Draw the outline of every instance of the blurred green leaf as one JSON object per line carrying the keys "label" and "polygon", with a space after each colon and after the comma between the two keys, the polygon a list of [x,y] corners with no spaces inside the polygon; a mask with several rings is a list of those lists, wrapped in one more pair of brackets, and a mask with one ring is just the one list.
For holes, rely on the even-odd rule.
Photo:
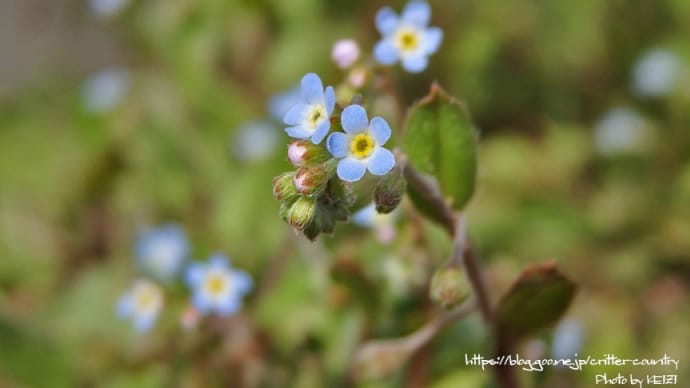
{"label": "blurred green leaf", "polygon": [[[438,84],[434,83],[428,96],[411,108],[406,125],[403,142],[405,150],[412,165],[419,170],[436,178],[444,195],[450,197],[452,207],[457,210],[462,210],[473,194],[476,174],[476,134],[464,104],[448,95]],[[420,196],[413,195],[413,200],[419,200]]]}
{"label": "blurred green leaf", "polygon": [[525,269],[499,303],[496,314],[496,333],[502,343],[514,343],[537,332],[542,329],[552,325],[559,319],[568,307],[574,297],[576,290],[575,284],[563,275],[552,262],[534,265]]}

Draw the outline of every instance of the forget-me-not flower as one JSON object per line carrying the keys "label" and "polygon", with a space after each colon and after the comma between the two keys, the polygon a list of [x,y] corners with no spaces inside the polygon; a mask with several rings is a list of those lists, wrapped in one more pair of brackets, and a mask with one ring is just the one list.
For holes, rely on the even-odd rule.
{"label": "forget-me-not flower", "polygon": [[170,224],[161,227],[143,232],[138,237],[135,246],[135,253],[138,263],[146,273],[160,280],[166,281],[172,279],[180,270],[189,252],[189,246],[185,231],[178,225],[174,224]]}
{"label": "forget-me-not flower", "polygon": [[118,68],[104,70],[89,76],[83,85],[81,91],[84,108],[91,113],[103,113],[113,110],[126,96],[130,87],[130,76],[128,71]]}
{"label": "forget-me-not flower", "polygon": [[645,98],[654,97],[660,97],[670,93],[673,89],[677,87],[682,65],[680,58],[674,52],[661,48],[656,48],[646,52],[635,64],[633,71],[632,87],[634,92],[637,96]]}
{"label": "forget-me-not flower", "polygon": [[352,216],[352,221],[353,223],[362,227],[372,229],[376,232],[376,236],[379,241],[384,244],[388,244],[394,240],[396,234],[395,223],[397,216],[397,211],[385,214],[378,213],[376,210],[376,204],[372,202],[372,203],[357,211]]}
{"label": "forget-me-not flower", "polygon": [[330,85],[324,90],[323,85],[319,77],[313,73],[309,73],[302,78],[301,83],[302,100],[291,108],[285,115],[283,119],[284,123],[289,126],[285,130],[289,136],[300,139],[305,139],[310,138],[314,144],[318,144],[325,138],[330,128],[330,117],[334,109],[336,100],[334,89]]}
{"label": "forget-me-not flower", "polygon": [[123,319],[131,319],[136,330],[140,332],[146,332],[153,326],[163,306],[163,294],[161,289],[156,283],[146,280],[141,279],[135,281],[131,286],[119,299],[117,305],[117,315]]}
{"label": "forget-me-not flower", "polygon": [[360,180],[368,169],[373,175],[386,175],[395,165],[394,154],[381,146],[391,137],[391,129],[387,122],[381,117],[375,117],[369,122],[365,109],[358,105],[350,105],[344,109],[341,115],[341,123],[345,133],[337,132],[331,134],[327,140],[328,151],[335,157],[340,159],[337,168],[337,176],[344,181],[352,182]]}
{"label": "forget-me-not flower", "polygon": [[412,1],[406,5],[400,17],[389,7],[384,7],[377,13],[375,21],[377,29],[383,36],[374,49],[375,59],[383,65],[392,65],[400,60],[404,69],[412,73],[422,72],[427,66],[429,56],[437,51],[441,43],[443,36],[442,30],[437,27],[427,27],[431,16],[430,6],[425,1]]}
{"label": "forget-me-not flower", "polygon": [[203,315],[214,312],[224,316],[232,314],[242,306],[242,297],[252,289],[252,280],[246,272],[232,269],[228,257],[215,253],[206,264],[194,263],[187,269],[185,279],[187,284],[192,290],[192,305]]}
{"label": "forget-me-not flower", "polygon": [[242,161],[249,162],[256,162],[267,159],[272,156],[273,153],[278,146],[280,137],[278,128],[271,121],[265,120],[254,120],[246,123],[240,127],[232,137],[230,146],[233,153],[236,157]]}
{"label": "forget-me-not flower", "polygon": [[282,121],[285,115],[289,110],[291,108],[302,100],[302,96],[299,85],[297,85],[290,89],[272,96],[268,99],[267,108],[271,117],[278,121]]}

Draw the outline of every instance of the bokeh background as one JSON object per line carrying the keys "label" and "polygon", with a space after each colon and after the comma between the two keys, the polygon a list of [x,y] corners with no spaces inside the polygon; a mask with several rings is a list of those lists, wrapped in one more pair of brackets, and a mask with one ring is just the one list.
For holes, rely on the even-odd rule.
{"label": "bokeh background", "polygon": [[[407,206],[399,220],[397,237],[389,244],[381,243],[370,229],[341,224],[335,235],[310,245],[279,219],[270,178],[290,168],[285,156],[287,137],[269,111],[271,98],[294,87],[305,72],[317,72],[327,84],[336,84],[345,76],[329,59],[334,41],[354,37],[368,56],[379,37],[372,19],[381,5],[402,9],[404,1],[229,0],[0,0],[0,387],[340,386],[349,381],[349,358],[361,339],[404,336],[419,327],[431,313],[426,291],[430,270],[444,262],[451,246],[438,227],[422,222],[426,250],[418,245],[419,220]],[[547,357],[565,354],[653,358],[666,354],[681,361],[680,369],[591,367],[579,372],[556,369],[521,376],[528,387],[589,387],[597,373],[679,373],[678,387],[690,385],[690,95],[690,2],[685,0],[485,1],[432,1],[432,24],[444,28],[444,42],[425,72],[415,76],[394,70],[407,104],[424,95],[433,79],[468,104],[481,135],[477,191],[468,208],[468,224],[495,300],[527,264],[554,260],[579,287],[578,295],[559,327],[523,345],[521,353]],[[180,283],[167,290],[165,310],[153,331],[140,335],[114,316],[115,301],[136,275],[132,246],[139,230],[174,221],[187,230],[197,260],[221,250],[255,278],[255,288],[240,315],[184,331],[179,322],[188,294]],[[465,364],[465,353],[491,354],[487,331],[476,314],[450,326],[391,377],[361,383],[373,387],[492,387],[491,374]],[[398,126],[402,120],[381,100],[381,113]]]}

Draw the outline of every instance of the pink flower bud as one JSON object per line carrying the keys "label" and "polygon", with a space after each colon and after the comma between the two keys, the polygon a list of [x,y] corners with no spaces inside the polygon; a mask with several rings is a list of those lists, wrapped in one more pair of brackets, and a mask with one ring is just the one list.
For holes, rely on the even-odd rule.
{"label": "pink flower bud", "polygon": [[360,50],[358,44],[354,40],[350,39],[344,39],[336,42],[333,47],[332,51],[331,56],[333,60],[339,68],[344,69],[348,68],[356,62],[360,54]]}
{"label": "pink flower bud", "polygon": [[288,147],[288,159],[294,166],[299,167],[304,165],[306,161],[304,157],[307,152],[306,142],[297,140],[292,142]]}

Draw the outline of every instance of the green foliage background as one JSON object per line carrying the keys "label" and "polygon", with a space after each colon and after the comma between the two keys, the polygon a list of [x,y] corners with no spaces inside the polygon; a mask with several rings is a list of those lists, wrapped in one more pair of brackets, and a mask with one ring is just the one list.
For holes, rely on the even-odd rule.
{"label": "green foliage background", "polygon": [[[132,2],[121,14],[109,19],[94,18],[80,1],[8,1],[1,5],[0,68],[0,386],[21,387],[97,386],[114,387],[259,385],[312,387],[335,386],[346,377],[349,355],[360,339],[404,336],[420,326],[428,315],[425,263],[442,264],[451,246],[439,228],[426,222],[421,226],[429,249],[422,250],[406,222],[390,247],[377,242],[370,231],[340,224],[334,238],[324,237],[314,246],[295,236],[277,215],[278,203],[271,197],[270,178],[289,168],[281,146],[269,160],[245,163],[231,154],[230,141],[237,128],[249,120],[266,116],[266,100],[276,92],[290,89],[309,70],[331,84],[343,77],[329,60],[331,46],[338,38],[355,37],[367,54],[378,38],[373,22],[376,9],[386,4],[402,9],[401,1],[159,0]],[[395,69],[407,105],[424,95],[433,79],[466,103],[481,133],[476,191],[468,207],[468,226],[480,253],[492,295],[497,299],[526,265],[552,259],[580,288],[568,315],[580,321],[586,333],[580,355],[657,358],[667,354],[681,361],[679,381],[690,382],[690,302],[690,45],[690,2],[681,0],[642,1],[432,1],[433,24],[444,28],[444,42],[425,73],[413,76]],[[182,285],[172,291],[161,321],[151,333],[139,337],[114,316],[114,301],[135,275],[131,243],[141,227],[171,221],[180,222],[190,234],[195,259],[221,250],[254,276],[258,285],[241,316],[230,320],[225,336],[202,342],[202,334],[184,332],[177,326],[185,295]],[[409,364],[390,379],[367,382],[367,386],[414,386],[416,379],[431,387],[490,386],[490,374],[464,364],[464,353],[489,354],[486,330],[476,314],[449,327],[425,349],[416,368]],[[595,151],[593,126],[606,111],[618,105],[632,106],[648,121],[652,136],[640,152],[604,157]],[[634,97],[630,88],[632,66],[643,52],[658,45],[675,51],[686,65],[677,91],[666,97],[645,100]],[[98,116],[84,110],[79,89],[87,74],[116,65],[130,70],[131,86],[126,99],[112,111]],[[590,367],[579,373],[555,370],[521,376],[529,386],[591,386],[597,372],[646,374],[646,369]],[[373,104],[399,129],[401,122],[384,98]],[[546,331],[528,345],[550,347],[551,335]]]}

